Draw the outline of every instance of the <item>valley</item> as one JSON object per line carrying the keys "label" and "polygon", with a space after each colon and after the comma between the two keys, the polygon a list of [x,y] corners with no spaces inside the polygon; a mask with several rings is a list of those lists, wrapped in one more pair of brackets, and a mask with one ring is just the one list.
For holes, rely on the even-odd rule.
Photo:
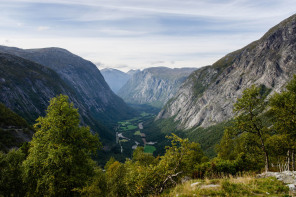
{"label": "valley", "polygon": [[119,121],[118,124],[117,128],[115,129],[116,133],[116,143],[120,145],[121,149],[121,153],[124,153],[128,155],[131,155],[133,150],[137,148],[139,146],[143,146],[144,148],[144,152],[153,154],[153,153],[156,149],[153,145],[158,142],[147,142],[146,140],[146,136],[148,136],[150,132],[143,133],[143,128],[144,130],[143,123],[144,123],[155,118],[156,114],[146,113],[147,112],[142,112],[139,117],[135,117],[129,120]]}
{"label": "valley", "polygon": [[[176,56],[176,61],[167,61],[175,56],[175,44],[185,40],[179,38],[167,45],[157,44],[162,36],[152,42],[158,47],[167,46],[170,53],[160,58],[153,59],[142,48],[145,43],[139,42],[136,50],[130,55],[124,42],[118,41],[121,46],[115,52],[118,56],[122,53],[126,55],[125,60],[133,62],[133,65],[117,64],[113,65],[98,61],[94,63],[63,48],[56,47],[25,49],[9,46],[0,46],[0,196],[109,196],[113,197],[154,196],[263,196],[270,194],[276,196],[294,196],[296,191],[296,13],[276,25],[256,40],[217,59],[211,64],[197,65],[192,56],[207,56],[206,49],[182,53],[182,58]],[[111,48],[103,48],[100,54],[86,53],[94,58],[103,58]],[[193,45],[180,46],[179,51],[196,48],[200,42]],[[138,67],[135,56],[148,55]],[[141,33],[126,36],[126,40],[146,34],[149,30]],[[194,63],[187,65],[183,63],[181,68],[176,67],[187,58]],[[169,21],[166,17],[152,22],[163,24]],[[96,33],[117,32],[107,28]],[[40,26],[36,31],[51,30]],[[131,23],[138,28],[145,28],[135,23]],[[85,21],[91,14],[79,19]],[[91,20],[97,26],[100,20]],[[106,59],[116,59],[113,54]],[[131,31],[119,31],[125,35]],[[152,52],[161,54],[161,50],[156,50]],[[178,23],[186,25],[182,19]],[[109,42],[110,47],[116,42]],[[109,6],[116,10],[116,6]],[[197,22],[195,25],[202,28]]]}

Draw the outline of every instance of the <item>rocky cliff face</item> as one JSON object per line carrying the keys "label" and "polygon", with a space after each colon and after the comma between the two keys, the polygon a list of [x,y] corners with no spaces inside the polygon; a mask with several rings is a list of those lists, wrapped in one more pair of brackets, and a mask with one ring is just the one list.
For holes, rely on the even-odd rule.
{"label": "rocky cliff face", "polygon": [[191,74],[178,91],[175,97],[169,102],[166,105],[158,115],[157,119],[169,118],[170,117],[179,122],[179,128],[186,129],[198,126],[205,127],[224,121],[228,120],[233,117],[233,104],[236,102],[237,98],[241,96],[244,89],[249,87],[253,84],[259,85],[263,85],[267,88],[271,89],[271,94],[275,91],[279,91],[296,72],[296,16],[295,14],[278,25],[269,30],[260,40],[256,41],[241,49],[227,55],[212,65],[198,70]]}
{"label": "rocky cliff face", "polygon": [[40,115],[44,115],[49,99],[59,94],[63,93],[68,95],[72,98],[74,98],[73,92],[68,87],[53,70],[47,68],[38,64],[24,59],[19,57],[7,54],[0,53],[0,101],[6,105],[6,106],[19,114],[23,117],[26,117],[27,121],[33,122]]}
{"label": "rocky cliff face", "polygon": [[172,69],[164,67],[156,67],[152,68],[149,68],[142,71],[134,74],[130,80],[118,91],[118,95],[122,97],[125,101],[129,103],[142,104],[150,104],[157,107],[162,107],[168,100],[174,96],[179,87],[185,80],[190,73],[191,73],[198,68],[178,68]]}
{"label": "rocky cliff face", "polygon": [[9,108],[27,120],[31,125],[41,115],[45,115],[45,110],[49,104],[49,100],[57,95],[62,94],[68,95],[76,108],[79,108],[79,112],[81,116],[82,123],[90,126],[92,130],[99,133],[102,138],[107,139],[112,139],[112,134],[105,127],[101,125],[99,120],[94,117],[88,108],[88,106],[81,102],[80,97],[70,86],[66,84],[56,72],[51,69],[31,61],[9,54],[0,53],[0,102],[4,103]]}
{"label": "rocky cliff face", "polygon": [[1,46],[0,51],[18,56],[32,61],[38,63],[55,71],[63,81],[66,84],[74,91],[78,100],[85,108],[93,118],[99,120],[104,123],[108,123],[118,119],[124,119],[128,118],[131,111],[121,98],[114,94],[105,81],[99,70],[93,63],[71,53],[65,49],[55,48],[33,49],[24,50],[22,49]]}
{"label": "rocky cliff face", "polygon": [[121,71],[116,69],[106,68],[107,69],[102,69],[101,72],[108,85],[109,85],[113,92],[117,93],[120,88],[131,78],[131,75],[127,73],[125,73]]}

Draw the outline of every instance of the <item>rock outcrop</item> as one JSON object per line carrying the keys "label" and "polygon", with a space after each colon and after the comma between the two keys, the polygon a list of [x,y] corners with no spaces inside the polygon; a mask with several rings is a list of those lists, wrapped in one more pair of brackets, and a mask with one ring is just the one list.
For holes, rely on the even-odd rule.
{"label": "rock outcrop", "polygon": [[156,107],[162,107],[168,100],[174,96],[180,86],[192,72],[198,68],[177,68],[173,69],[164,67],[155,67],[153,68],[148,68],[134,74],[122,88],[118,91],[118,95],[122,97],[126,102],[136,104],[149,104]]}
{"label": "rock outcrop", "polygon": [[271,89],[271,94],[275,91],[280,91],[283,86],[291,79],[292,75],[296,73],[296,15],[293,15],[268,31],[262,38],[237,51],[229,54],[224,57],[211,66],[204,67],[191,74],[179,89],[175,97],[170,100],[157,116],[157,119],[173,118],[175,122],[178,121],[178,128],[187,129],[198,126],[205,127],[231,119],[233,116],[233,105],[242,94],[243,90],[249,87],[253,84],[265,86],[266,88]]}

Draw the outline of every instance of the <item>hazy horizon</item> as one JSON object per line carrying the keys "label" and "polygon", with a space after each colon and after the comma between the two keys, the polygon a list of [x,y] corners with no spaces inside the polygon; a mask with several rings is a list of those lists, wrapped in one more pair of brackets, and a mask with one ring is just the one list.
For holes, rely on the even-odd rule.
{"label": "hazy horizon", "polygon": [[170,67],[202,67],[213,63],[228,53],[241,48],[253,41],[257,40],[267,31],[276,24],[295,13],[296,2],[291,0],[254,1],[248,0],[237,1],[233,0],[225,0],[197,1],[187,0],[183,1],[167,0],[158,1],[154,0],[145,0],[139,1],[129,0],[125,1],[113,0],[103,1],[87,0],[51,0],[46,2],[39,0],[2,0],[0,10],[1,24],[0,45],[28,48],[62,47],[98,65],[100,69],[105,68],[114,68],[125,72],[131,69],[143,69],[149,67],[161,66]]}

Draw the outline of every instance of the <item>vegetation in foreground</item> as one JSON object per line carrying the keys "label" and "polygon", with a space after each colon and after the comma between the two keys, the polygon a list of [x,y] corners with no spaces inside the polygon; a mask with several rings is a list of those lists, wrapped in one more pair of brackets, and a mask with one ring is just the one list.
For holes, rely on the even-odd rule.
{"label": "vegetation in foreground", "polygon": [[191,180],[172,189],[166,191],[160,196],[178,196],[182,197],[201,196],[234,196],[232,197],[241,196],[289,196],[289,188],[282,182],[273,177],[265,178],[256,178],[251,175],[246,175],[238,177],[227,177],[216,179]]}
{"label": "vegetation in foreground", "polygon": [[[273,168],[277,170],[284,165],[286,170],[295,169],[294,157],[296,134],[296,75],[284,91],[273,96],[267,103],[265,91],[260,87],[253,86],[243,92],[243,96],[236,103],[234,110],[237,114],[231,127],[227,128],[221,141],[217,148],[218,156],[210,161],[204,155],[199,144],[181,138],[174,134],[168,137],[172,145],[166,147],[164,155],[155,157],[151,154],[145,153],[143,147],[138,147],[133,153],[132,158],[121,163],[112,158],[107,163],[104,168],[105,172],[92,160],[92,156],[101,145],[97,136],[91,134],[89,128],[79,126],[79,115],[76,109],[68,102],[68,98],[62,95],[52,99],[48,108],[46,116],[38,118],[35,126],[36,132],[31,142],[27,145],[22,146],[19,150],[12,150],[6,154],[0,152],[0,195],[5,196],[133,196],[166,195],[170,196],[178,194],[184,195],[240,196],[286,195],[289,188],[272,178],[256,179],[251,177],[237,178],[230,178],[247,171],[258,172],[264,170],[270,170],[271,163],[275,164]],[[188,189],[189,182],[184,185],[178,185],[186,177],[197,179],[204,179],[193,189]],[[272,126],[266,125],[264,113],[269,113]],[[227,178],[209,180],[211,187],[207,181],[206,177],[216,177],[222,175]]]}

